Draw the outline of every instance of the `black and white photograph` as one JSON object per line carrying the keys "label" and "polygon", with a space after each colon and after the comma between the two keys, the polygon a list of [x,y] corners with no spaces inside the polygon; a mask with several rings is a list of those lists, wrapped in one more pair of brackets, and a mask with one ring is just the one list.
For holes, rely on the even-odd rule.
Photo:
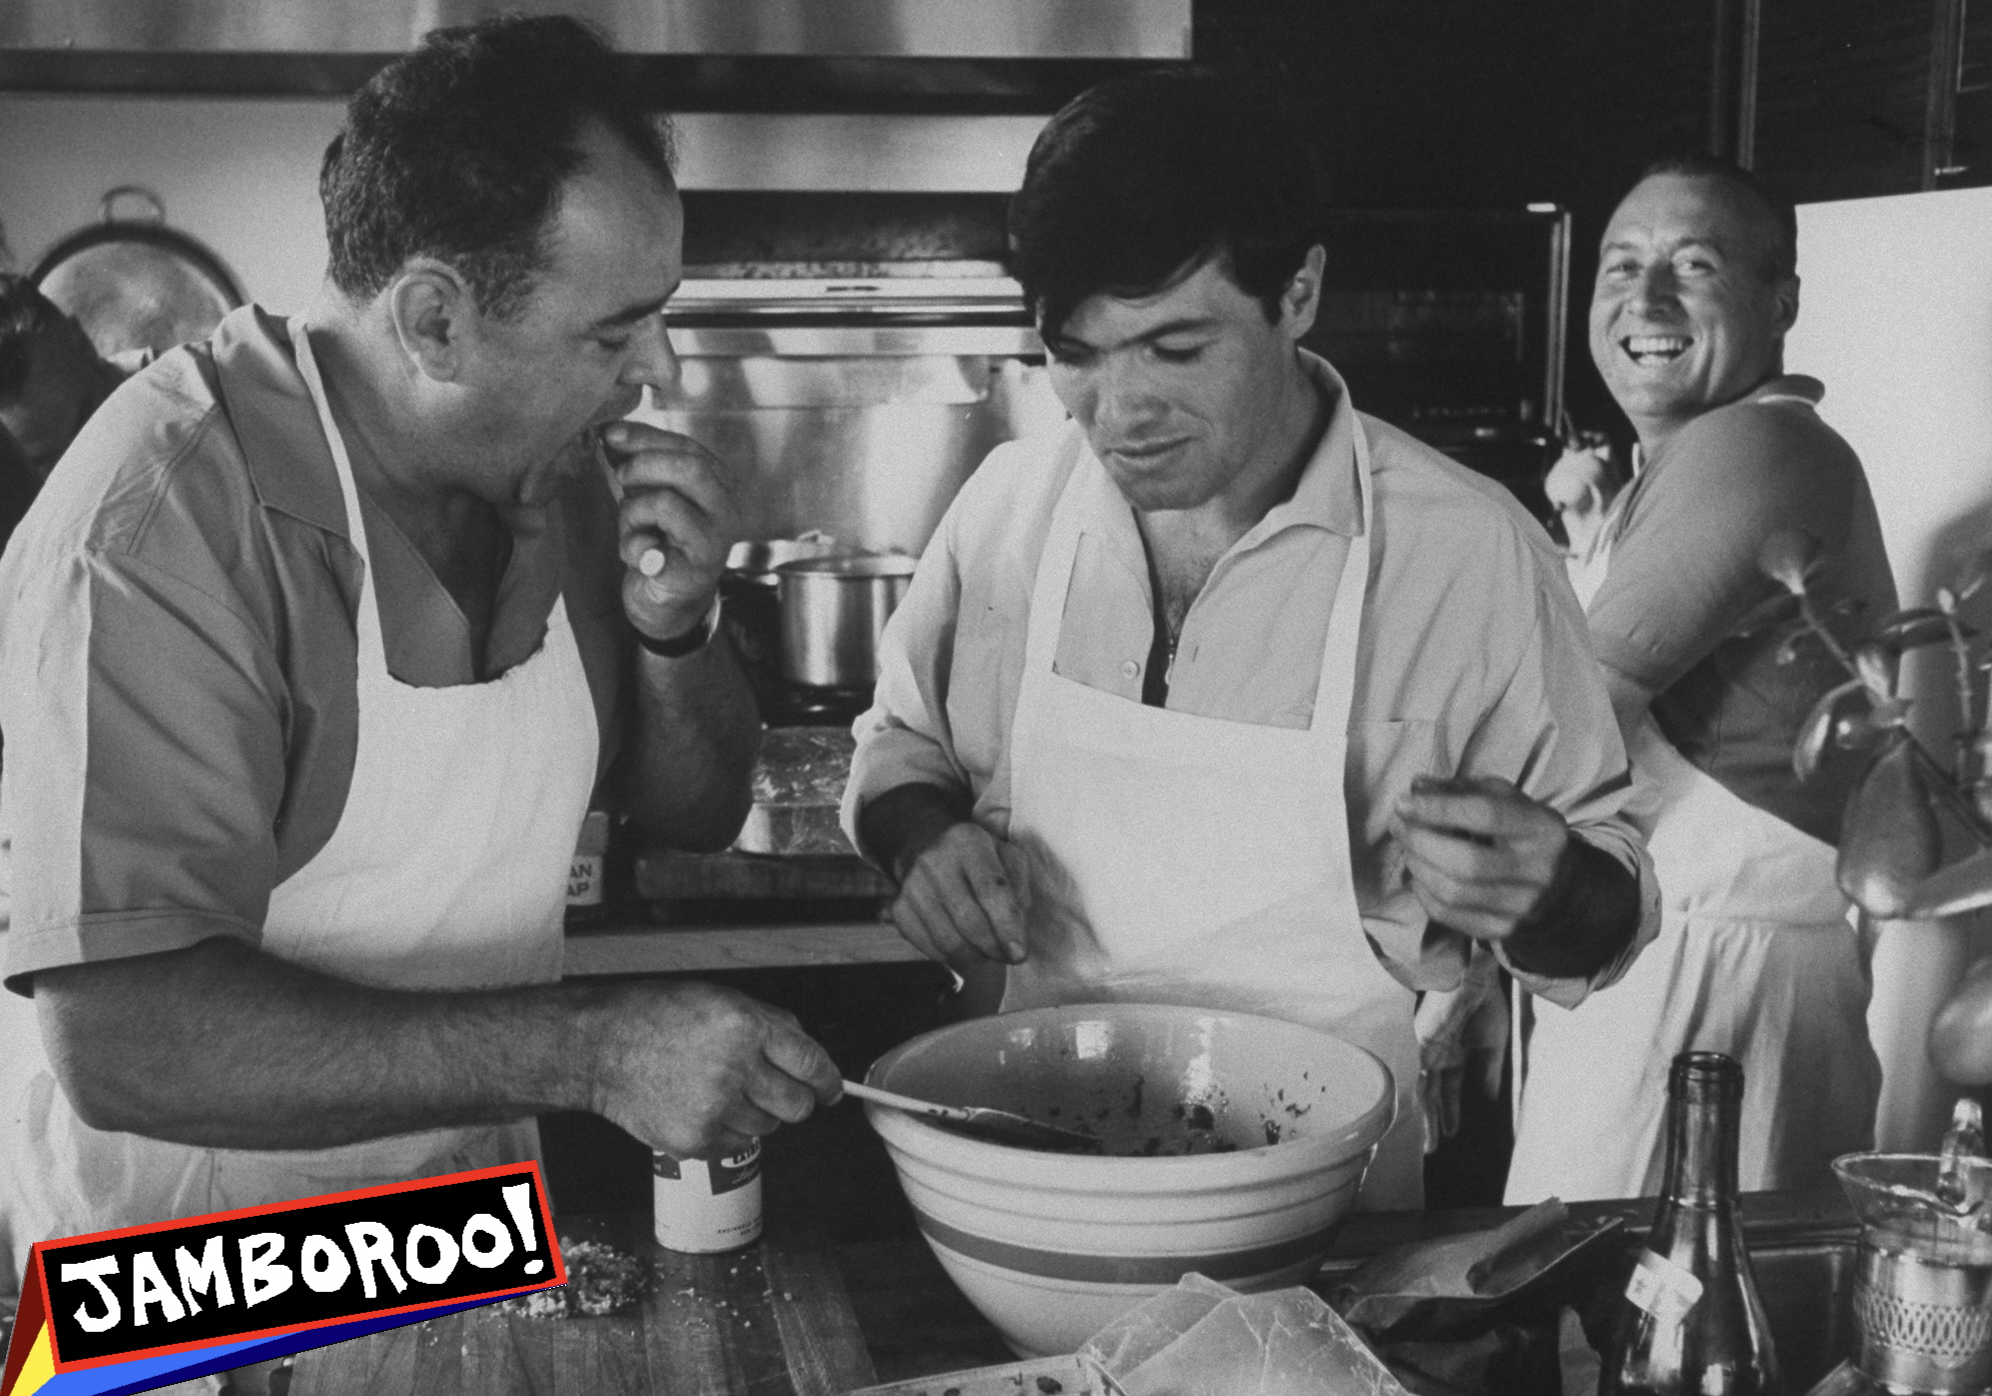
{"label": "black and white photograph", "polygon": [[[1992,66],[1992,5],[1935,0],[0,0],[0,1330],[52,1310],[176,1318],[234,1298],[220,1265],[59,1279],[36,1245],[531,1163],[544,1183],[564,1284],[186,1376],[171,1396],[994,1396],[1847,1396],[1992,1392]],[[437,1269],[411,1238],[359,1256],[368,1282]],[[7,1378],[63,1381],[61,1357],[17,1334]]]}

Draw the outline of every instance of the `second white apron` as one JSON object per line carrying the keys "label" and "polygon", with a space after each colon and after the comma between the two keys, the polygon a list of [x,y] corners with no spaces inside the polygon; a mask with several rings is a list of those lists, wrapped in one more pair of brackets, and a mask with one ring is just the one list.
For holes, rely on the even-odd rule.
{"label": "second white apron", "polygon": [[1129,507],[1075,431],[1071,475],[1054,513],[1033,589],[1024,672],[1011,733],[1013,802],[1008,836],[1028,852],[1033,870],[1030,959],[1008,973],[1003,1009],[1102,1001],[1169,1002],[1266,1014],[1328,1031],[1377,1055],[1396,1078],[1397,1113],[1365,1180],[1359,1205],[1371,1210],[1416,1207],[1422,1203],[1422,1143],[1415,1101],[1419,1053],[1412,1025],[1414,996],[1383,969],[1363,928],[1352,878],[1345,787],[1347,736],[1360,622],[1368,578],[1371,501],[1367,441],[1358,423],[1355,458],[1365,532],[1352,539],[1328,626],[1311,726],[1291,729],[1216,720],[1134,702],[1067,679],[1053,665],[1084,520]]}
{"label": "second white apron", "polygon": [[[1619,981],[1568,1010],[1542,1002],[1517,1003],[1516,1144],[1505,1195],[1509,1204],[1649,1195],[1659,1188],[1667,1074],[1673,1055],[1684,1050],[1715,1050],[1738,1058],[1746,1072],[1738,1181],[1745,1191],[1830,1185],[1830,1159],[1871,1145],[1881,1073],[1865,1028],[1871,988],[1867,953],[1836,883],[1836,850],[1742,799],[1680,755],[1648,715],[1627,743],[1635,790],[1626,812],[1646,837],[1662,899],[1662,930]],[[1609,545],[1571,578],[1587,607],[1610,565]]]}

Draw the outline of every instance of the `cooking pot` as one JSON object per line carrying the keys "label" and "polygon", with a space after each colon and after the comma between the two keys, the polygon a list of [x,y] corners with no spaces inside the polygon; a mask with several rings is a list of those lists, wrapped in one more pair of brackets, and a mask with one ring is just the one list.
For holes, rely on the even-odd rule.
{"label": "cooking pot", "polygon": [[855,550],[840,547],[835,540],[814,532],[795,538],[747,540],[733,544],[719,586],[727,604],[724,613],[736,648],[754,676],[772,683],[780,668],[781,624],[776,567],[791,561],[836,555],[848,555]]}
{"label": "cooking pot", "polygon": [[781,661],[783,677],[793,683],[822,688],[853,688],[873,685],[878,677],[878,639],[889,616],[906,592],[917,560],[901,553],[796,560],[776,567],[781,617]]}
{"label": "cooking pot", "polygon": [[726,572],[728,581],[758,585],[773,591],[777,586],[776,569],[787,562],[848,554],[852,551],[840,546],[835,539],[816,531],[793,538],[746,540],[735,543],[728,553]]}
{"label": "cooking pot", "polygon": [[[187,234],[166,225],[164,205],[157,194],[140,186],[118,186],[102,196],[100,221],[66,236],[44,253],[29,278],[52,303],[77,320],[102,356],[143,348],[159,354],[179,344],[206,338],[226,313],[244,302],[231,272],[214,252]],[[126,198],[149,206],[149,217],[119,217],[118,204]]]}

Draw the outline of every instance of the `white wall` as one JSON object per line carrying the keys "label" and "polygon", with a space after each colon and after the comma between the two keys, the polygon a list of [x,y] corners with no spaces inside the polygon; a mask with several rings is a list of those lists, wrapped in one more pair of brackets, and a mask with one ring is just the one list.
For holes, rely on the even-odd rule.
{"label": "white wall", "polygon": [[[1867,467],[1903,605],[1928,604],[1961,555],[1992,545],[1992,188],[1816,204],[1799,209],[1800,316],[1787,345],[1787,368],[1820,377],[1828,387],[1821,414],[1851,442]],[[1876,995],[1870,1024],[1887,1074],[1880,1124],[1882,1147],[1932,1148],[1955,1091],[1938,1080],[1925,1051],[1926,1024],[1967,958],[1973,927],[1895,922],[1884,929],[1876,960]],[[1947,761],[1958,714],[1945,652],[1934,648],[1914,655],[1904,685],[1916,700],[1912,725],[1933,753]],[[1972,607],[1979,629],[1992,629],[1992,597]]]}
{"label": "white wall", "polygon": [[169,223],[209,246],[231,268],[247,297],[283,314],[301,309],[315,293],[323,273],[326,251],[316,187],[319,161],[343,114],[343,101],[335,99],[276,100],[0,95],[0,220],[19,269],[27,269],[59,238],[98,219],[101,195],[120,184],[142,184],[162,197]]}

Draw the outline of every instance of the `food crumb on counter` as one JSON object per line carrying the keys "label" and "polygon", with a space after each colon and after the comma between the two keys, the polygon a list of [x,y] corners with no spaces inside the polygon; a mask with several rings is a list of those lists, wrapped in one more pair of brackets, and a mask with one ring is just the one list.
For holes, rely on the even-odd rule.
{"label": "food crumb on counter", "polygon": [[565,1285],[528,1294],[493,1305],[492,1310],[533,1318],[566,1319],[611,1316],[633,1308],[650,1292],[655,1276],[647,1262],[610,1244],[562,1239],[560,1245],[569,1280]]}

